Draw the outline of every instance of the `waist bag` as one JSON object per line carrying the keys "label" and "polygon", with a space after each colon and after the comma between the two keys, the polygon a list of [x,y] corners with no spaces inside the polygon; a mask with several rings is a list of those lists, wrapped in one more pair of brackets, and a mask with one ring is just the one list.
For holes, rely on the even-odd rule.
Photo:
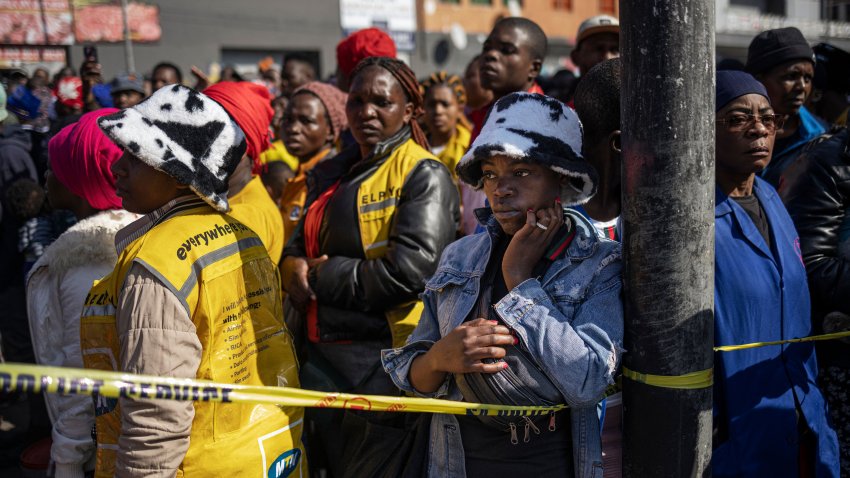
{"label": "waist bag", "polygon": [[[507,362],[508,367],[495,373],[479,373],[455,374],[454,379],[465,400],[471,402],[517,406],[552,406],[565,402],[560,392],[525,348],[519,344],[505,346],[506,354],[503,359],[484,359],[483,363],[492,363]],[[524,443],[530,440],[529,430],[533,430],[536,435],[540,433],[539,425],[546,420],[547,416],[512,416],[508,415],[492,416],[475,415],[479,420],[491,427],[511,433],[511,442],[516,445],[519,441],[517,431],[518,426],[525,426]],[[493,308],[489,306],[490,290],[483,291],[478,303],[479,317],[486,317],[505,325]],[[548,417],[549,421],[548,427],[550,431],[555,431],[555,412],[551,412]]]}

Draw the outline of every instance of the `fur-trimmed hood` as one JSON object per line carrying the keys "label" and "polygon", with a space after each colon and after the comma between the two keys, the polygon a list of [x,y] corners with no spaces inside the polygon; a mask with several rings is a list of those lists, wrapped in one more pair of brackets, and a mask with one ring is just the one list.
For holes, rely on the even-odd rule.
{"label": "fur-trimmed hood", "polygon": [[30,276],[41,267],[49,266],[54,274],[61,274],[73,268],[83,265],[97,263],[113,264],[118,260],[113,237],[118,231],[141,216],[122,210],[106,210],[79,221],[67,230],[48,247],[30,271]]}

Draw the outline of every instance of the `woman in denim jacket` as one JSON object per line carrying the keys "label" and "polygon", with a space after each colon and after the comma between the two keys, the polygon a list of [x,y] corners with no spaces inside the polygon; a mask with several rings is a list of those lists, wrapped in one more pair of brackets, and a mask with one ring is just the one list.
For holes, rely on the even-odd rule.
{"label": "woman in denim jacket", "polygon": [[457,167],[460,179],[485,191],[492,208],[475,211],[487,232],[466,237],[450,245],[443,254],[437,271],[426,284],[422,319],[404,347],[383,351],[383,366],[399,388],[420,396],[475,401],[461,391],[467,375],[506,373],[506,354],[526,354],[570,408],[537,421],[518,417],[519,428],[511,422],[510,433],[470,416],[434,415],[431,424],[427,477],[502,476],[555,476],[580,478],[602,476],[600,432],[597,405],[613,378],[621,357],[623,337],[621,255],[619,244],[597,237],[593,228],[581,215],[562,207],[586,202],[596,190],[597,174],[581,157],[581,126],[574,112],[557,101],[537,94],[514,93],[496,102],[480,135]]}

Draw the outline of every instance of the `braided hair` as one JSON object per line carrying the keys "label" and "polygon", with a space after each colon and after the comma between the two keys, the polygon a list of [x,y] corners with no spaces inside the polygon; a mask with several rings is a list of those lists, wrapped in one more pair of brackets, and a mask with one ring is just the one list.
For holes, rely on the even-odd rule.
{"label": "braided hair", "polygon": [[[432,74],[420,83],[420,90],[424,99],[430,89],[440,86],[446,86],[453,92],[462,111],[467,102],[465,86],[463,86],[463,80],[459,76],[447,73],[446,71],[439,71]],[[459,115],[458,120],[465,128],[472,130],[472,125],[462,112]]]}
{"label": "braided hair", "polygon": [[387,57],[367,57],[359,62],[354,69],[350,77],[352,85],[355,78],[365,69],[369,67],[376,66],[383,68],[391,74],[398,82],[402,88],[408,101],[413,104],[413,114],[409,123],[412,139],[423,148],[430,149],[428,143],[425,133],[421,128],[417,120],[424,112],[424,102],[419,85],[414,73],[406,64],[399,60]]}

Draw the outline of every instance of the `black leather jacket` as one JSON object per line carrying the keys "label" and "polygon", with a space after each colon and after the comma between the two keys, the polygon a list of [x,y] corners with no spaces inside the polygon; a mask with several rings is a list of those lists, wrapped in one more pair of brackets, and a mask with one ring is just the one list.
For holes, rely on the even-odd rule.
{"label": "black leather jacket", "polygon": [[[392,221],[387,252],[382,258],[367,260],[364,255],[357,214],[357,192],[360,184],[374,173],[392,154],[395,149],[411,137],[407,127],[376,147],[372,157],[361,160],[359,148],[356,144],[336,156],[318,164],[308,173],[305,209],[324,191],[340,179],[341,184],[327,206],[319,234],[319,254],[327,254],[330,259],[310,271],[309,282],[317,298],[320,339],[324,342],[347,340],[369,340],[390,337],[385,310],[416,300],[436,268],[443,249],[454,240],[459,218],[459,199],[457,189],[447,168],[437,160],[425,160],[418,163],[403,185],[400,199]],[[302,220],[284,249],[283,256],[306,256]]]}
{"label": "black leather jacket", "polygon": [[[850,315],[850,249],[840,250],[850,247],[850,238],[840,239],[840,229],[850,227],[850,134],[847,129],[841,129],[835,134],[822,136],[809,145],[786,176],[786,183],[781,195],[799,233],[801,253],[806,266],[813,307],[813,319],[816,332],[821,330],[821,320],[826,313],[837,311]],[[840,361],[849,366],[848,345],[835,341],[818,343],[821,360],[831,364]]]}

